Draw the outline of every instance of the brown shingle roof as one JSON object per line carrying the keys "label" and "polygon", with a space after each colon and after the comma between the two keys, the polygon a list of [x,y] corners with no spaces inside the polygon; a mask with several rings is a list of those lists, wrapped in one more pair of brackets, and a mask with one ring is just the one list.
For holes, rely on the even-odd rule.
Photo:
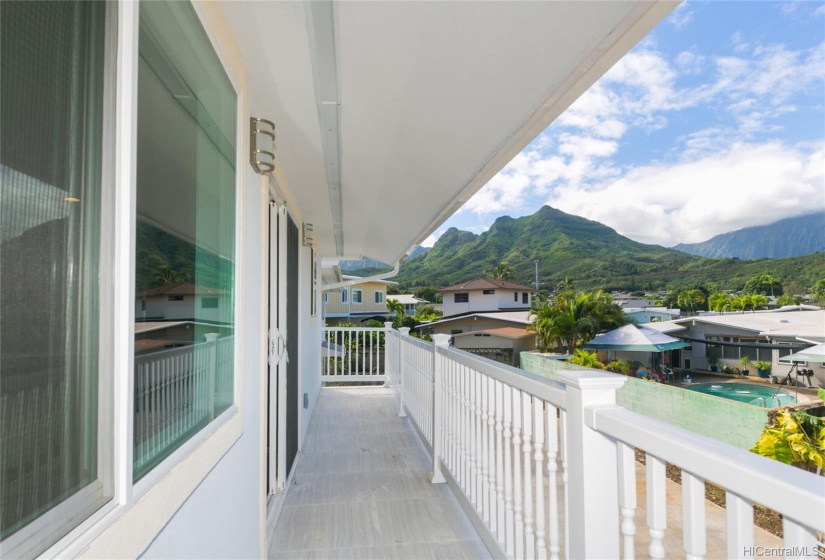
{"label": "brown shingle roof", "polygon": [[448,287],[438,290],[440,292],[450,292],[474,290],[493,289],[504,289],[524,291],[534,292],[533,288],[518,284],[506,281],[482,278],[484,279],[476,279],[460,284]]}

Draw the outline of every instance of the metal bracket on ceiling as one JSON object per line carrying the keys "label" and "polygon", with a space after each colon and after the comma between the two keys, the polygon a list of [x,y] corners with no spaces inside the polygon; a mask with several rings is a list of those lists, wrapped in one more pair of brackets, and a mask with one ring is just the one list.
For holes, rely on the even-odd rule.
{"label": "metal bracket on ceiling", "polygon": [[[266,119],[250,117],[250,136],[249,140],[250,148],[250,164],[256,173],[264,175],[272,172],[275,168],[275,123]],[[265,147],[270,149],[262,149]]]}

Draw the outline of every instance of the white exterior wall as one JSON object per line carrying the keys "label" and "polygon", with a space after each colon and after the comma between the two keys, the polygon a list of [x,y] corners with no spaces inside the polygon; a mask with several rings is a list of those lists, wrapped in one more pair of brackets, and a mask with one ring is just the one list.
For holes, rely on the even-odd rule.
{"label": "white exterior wall", "polygon": [[[444,317],[471,312],[482,312],[497,311],[501,309],[530,309],[530,303],[526,304],[521,304],[521,292],[519,292],[519,301],[517,304],[513,298],[513,290],[505,290],[495,289],[496,293],[485,295],[482,290],[472,290],[468,291],[469,299],[467,303],[454,303],[455,292],[451,292],[445,293],[443,299],[444,313]],[[531,302],[531,297],[528,295],[528,302]]]}
{"label": "white exterior wall", "polygon": [[[238,162],[237,171],[245,174],[242,190],[242,219],[237,230],[240,252],[236,261],[238,321],[241,335],[235,371],[242,369],[241,379],[236,372],[236,400],[243,403],[241,437],[220,458],[144,552],[143,558],[252,558],[262,556],[265,545],[265,492],[264,488],[265,450],[261,443],[265,436],[263,419],[265,412],[260,395],[265,395],[267,311],[268,212],[266,182],[251,170],[245,157]],[[238,127],[244,148],[241,153],[248,153],[245,130],[248,125],[248,113],[239,118]],[[219,8],[212,9],[208,4],[200,6],[211,21],[222,19]],[[298,285],[303,294],[309,280],[302,275]],[[237,64],[233,69],[235,76],[245,75],[245,69]],[[218,34],[221,39],[232,41],[226,35]],[[223,47],[230,49],[235,45],[228,43]]]}

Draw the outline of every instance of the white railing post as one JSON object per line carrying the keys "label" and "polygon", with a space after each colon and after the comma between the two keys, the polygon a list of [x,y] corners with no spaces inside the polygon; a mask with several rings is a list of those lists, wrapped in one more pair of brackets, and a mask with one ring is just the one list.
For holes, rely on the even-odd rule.
{"label": "white railing post", "polygon": [[588,417],[588,407],[615,405],[617,391],[625,382],[624,377],[596,372],[568,371],[557,373],[560,381],[566,384],[567,404],[565,428],[567,439],[566,455],[568,479],[567,519],[569,558],[616,558],[620,557],[619,534],[618,469],[616,441],[592,428],[593,423]]}
{"label": "white railing post", "polygon": [[208,333],[203,335],[210,346],[208,353],[207,384],[207,414],[211,421],[215,416],[215,391],[217,372],[217,345],[218,333]]}
{"label": "white railing post", "polygon": [[404,390],[406,383],[405,377],[404,375],[406,367],[405,360],[405,349],[406,343],[405,339],[409,337],[410,328],[406,327],[401,327],[399,330],[401,337],[399,341],[399,406],[399,417],[405,417],[407,416],[405,408],[404,397]]}
{"label": "white railing post", "polygon": [[444,334],[434,334],[433,339],[434,367],[433,384],[433,429],[432,438],[433,460],[433,466],[432,483],[445,483],[446,481],[441,470],[441,462],[443,435],[443,390],[444,385],[443,378],[443,357],[438,354],[438,347],[446,348],[449,344],[450,335]]}
{"label": "white railing post", "polygon": [[385,378],[384,387],[388,388],[392,387],[392,383],[390,379],[390,373],[389,375],[390,368],[388,367],[390,359],[388,349],[389,341],[392,331],[393,322],[389,321],[384,323],[385,332],[384,353],[384,365],[383,370]]}

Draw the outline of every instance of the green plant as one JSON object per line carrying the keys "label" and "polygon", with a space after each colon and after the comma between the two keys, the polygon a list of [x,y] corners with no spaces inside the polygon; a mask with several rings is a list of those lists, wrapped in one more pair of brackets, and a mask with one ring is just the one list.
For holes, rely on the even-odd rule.
{"label": "green plant", "polygon": [[718,363],[718,361],[719,361],[717,356],[713,354],[710,354],[708,357],[708,362],[710,365],[714,365]]}
{"label": "green plant", "polygon": [[628,361],[611,361],[606,367],[607,370],[615,373],[619,373],[624,375],[628,375],[631,370],[631,363]]}
{"label": "green plant", "polygon": [[825,389],[821,388],[818,388],[818,398],[823,401],[824,404],[825,402]]}
{"label": "green plant", "polygon": [[800,412],[793,412],[786,410],[780,410],[777,414],[774,422],[767,426],[751,451],[760,455],[819,474],[825,469],[825,420]]}
{"label": "green plant", "polygon": [[748,369],[752,366],[752,362],[749,356],[743,356],[739,358],[739,362],[743,369]]}
{"label": "green plant", "polygon": [[570,363],[594,369],[605,369],[604,365],[598,360],[596,353],[580,349],[576,349],[573,356],[569,360]]}
{"label": "green plant", "polygon": [[754,366],[755,366],[757,370],[768,371],[772,370],[772,363],[767,361],[760,360],[760,361],[755,362]]}

